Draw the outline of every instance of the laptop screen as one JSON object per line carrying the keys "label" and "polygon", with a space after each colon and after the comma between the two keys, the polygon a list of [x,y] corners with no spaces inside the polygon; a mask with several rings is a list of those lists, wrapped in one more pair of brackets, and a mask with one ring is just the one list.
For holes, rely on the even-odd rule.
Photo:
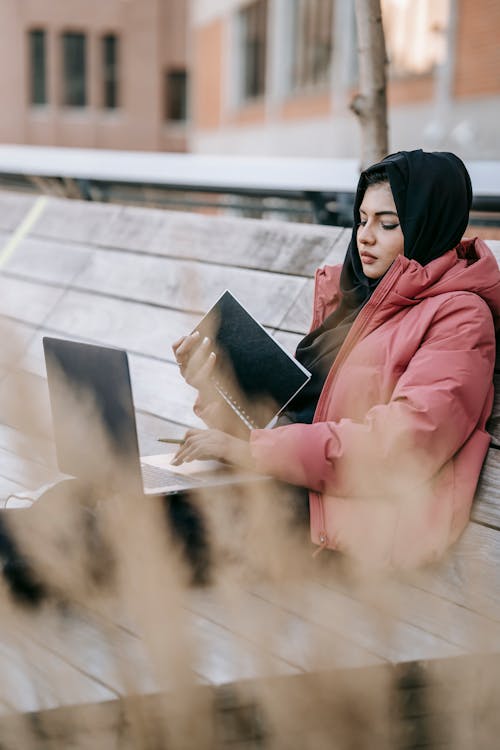
{"label": "laptop screen", "polygon": [[142,491],[142,484],[134,409],[127,356],[125,351],[60,339],[44,337],[43,341],[55,440],[59,468],[62,472],[76,477],[94,485],[104,485],[131,491]]}

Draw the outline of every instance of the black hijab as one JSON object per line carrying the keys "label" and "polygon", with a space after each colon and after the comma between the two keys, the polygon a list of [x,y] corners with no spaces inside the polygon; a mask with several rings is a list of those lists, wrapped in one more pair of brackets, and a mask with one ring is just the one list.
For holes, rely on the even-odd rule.
{"label": "black hijab", "polygon": [[467,226],[472,198],[471,181],[465,165],[456,155],[448,152],[425,152],[420,149],[412,151],[401,151],[391,155],[361,173],[354,202],[354,223],[351,240],[346,253],[340,278],[341,304],[318,328],[306,335],[297,347],[296,358],[313,373],[311,379],[289,406],[285,420],[297,422],[311,422],[324,381],[357,315],[370,298],[381,279],[370,279],[364,274],[357,247],[357,231],[361,205],[371,174],[386,171],[404,238],[404,255],[425,265],[454,247],[459,243]]}

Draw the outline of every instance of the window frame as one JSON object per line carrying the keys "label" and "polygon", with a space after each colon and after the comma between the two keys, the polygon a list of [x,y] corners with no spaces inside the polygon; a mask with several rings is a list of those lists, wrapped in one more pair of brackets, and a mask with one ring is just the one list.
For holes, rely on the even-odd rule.
{"label": "window frame", "polygon": [[[173,66],[166,69],[164,73],[164,120],[166,124],[183,125],[189,120],[189,113],[188,106],[189,100],[188,96],[189,78],[188,70],[186,66]],[[183,77],[184,81],[184,89],[182,93],[180,110],[181,112],[181,117],[172,117],[172,81],[176,76]]]}
{"label": "window frame", "polygon": [[[49,104],[48,95],[47,63],[48,49],[48,36],[47,29],[38,26],[27,29],[28,61],[28,72],[29,80],[28,84],[29,90],[28,94],[30,107],[35,108],[45,107]],[[43,42],[42,46],[43,50],[43,61],[41,79],[37,82],[41,84],[43,95],[41,101],[36,101],[36,90],[37,86],[36,65],[34,43],[35,35],[39,35]]]}
{"label": "window frame", "polygon": [[[88,58],[89,44],[89,35],[85,30],[77,29],[64,29],[60,34],[61,86],[61,94],[60,98],[62,107],[72,110],[83,110],[89,106],[89,80],[88,71],[89,62]],[[83,94],[81,103],[71,101],[70,80],[66,64],[67,60],[66,55],[67,50],[66,46],[66,42],[70,37],[79,38],[83,41],[82,48],[83,52],[82,56],[83,60],[82,70],[83,74],[81,78],[81,93]]]}
{"label": "window frame", "polygon": [[[334,46],[335,38],[333,25],[335,16],[335,0],[312,0],[316,12],[311,19],[307,11],[308,0],[293,0],[293,10],[290,20],[290,42],[288,84],[288,93],[294,95],[304,93],[328,90],[331,85],[331,79],[334,60]],[[318,65],[314,56],[317,49],[316,38],[327,27],[328,43],[327,64],[322,66],[322,71],[318,75],[315,71]],[[312,32],[304,31],[306,19],[312,20]]]}
{"label": "window frame", "polygon": [[[263,100],[267,93],[269,25],[270,0],[253,0],[238,9],[237,14],[238,44],[239,58],[238,93],[239,105],[245,105]],[[251,74],[256,76],[254,85],[249,82],[249,57],[253,57],[254,69]],[[256,26],[251,30],[255,33],[248,39],[248,21]],[[250,13],[255,9],[255,19],[251,18]],[[258,31],[262,32],[262,38],[258,38]],[[254,44],[253,52],[249,45]]]}
{"label": "window frame", "polygon": [[[119,73],[121,60],[121,36],[115,31],[109,31],[100,35],[99,43],[100,47],[100,62],[101,108],[107,112],[113,112],[121,108],[121,94],[120,77]],[[112,40],[114,43],[114,59],[110,62],[107,58],[107,43]],[[111,89],[113,92],[112,96],[108,98],[108,94]]]}

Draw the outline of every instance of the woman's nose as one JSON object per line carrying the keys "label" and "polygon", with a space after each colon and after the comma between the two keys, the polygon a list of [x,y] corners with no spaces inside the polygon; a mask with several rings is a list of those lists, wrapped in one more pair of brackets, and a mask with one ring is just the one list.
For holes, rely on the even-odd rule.
{"label": "woman's nose", "polygon": [[369,244],[373,243],[374,239],[372,228],[370,226],[368,222],[359,226],[358,231],[358,236],[357,234],[358,241],[364,244]]}

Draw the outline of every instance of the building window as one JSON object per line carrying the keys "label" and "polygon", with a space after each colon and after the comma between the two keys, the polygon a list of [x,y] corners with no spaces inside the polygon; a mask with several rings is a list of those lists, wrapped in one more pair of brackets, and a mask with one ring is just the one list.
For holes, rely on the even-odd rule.
{"label": "building window", "polygon": [[239,11],[240,37],[241,41],[242,63],[241,71],[242,75],[242,82],[241,89],[243,99],[250,99],[262,96],[265,92],[266,66],[267,24],[267,0],[257,0]]}
{"label": "building window", "polygon": [[175,69],[167,72],[165,83],[166,88],[165,95],[165,114],[166,120],[181,122],[187,120],[187,73],[185,69]]}
{"label": "building window", "polygon": [[293,58],[291,70],[292,78],[292,89],[299,89],[324,85],[328,83],[332,56],[332,26],[333,0],[294,0],[293,49]]}
{"label": "building window", "polygon": [[63,105],[73,107],[82,107],[86,106],[86,39],[84,34],[70,32],[63,34],[62,38],[63,46]]}
{"label": "building window", "polygon": [[119,40],[117,36],[113,34],[107,34],[102,39],[102,63],[103,85],[103,107],[109,109],[113,109],[119,107],[118,90],[118,68]]}
{"label": "building window", "polygon": [[438,65],[443,62],[446,54],[446,29],[449,21],[450,5],[449,0],[382,0],[382,11],[390,73],[394,76],[403,76],[429,73]]}
{"label": "building window", "polygon": [[29,46],[30,94],[30,101],[31,105],[44,105],[47,103],[46,80],[46,31],[37,29],[29,31]]}

